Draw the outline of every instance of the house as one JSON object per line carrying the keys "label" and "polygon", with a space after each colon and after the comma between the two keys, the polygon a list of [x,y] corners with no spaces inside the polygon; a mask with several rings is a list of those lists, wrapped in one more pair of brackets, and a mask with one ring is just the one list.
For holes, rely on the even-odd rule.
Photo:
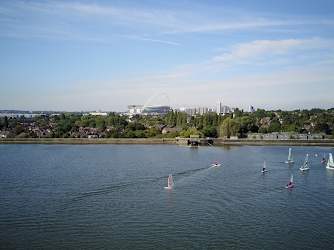
{"label": "house", "polygon": [[107,131],[114,130],[116,128],[113,126],[107,126],[105,130]]}
{"label": "house", "polygon": [[146,128],[144,129],[149,129],[153,126],[152,125],[148,123],[144,123],[143,126]]}
{"label": "house", "polygon": [[263,117],[261,120],[261,124],[266,125],[270,125],[270,117]]}
{"label": "house", "polygon": [[304,129],[309,133],[311,133],[313,129],[314,128],[310,125],[304,125],[303,128]]}
{"label": "house", "polygon": [[176,127],[172,126],[167,126],[162,129],[162,134],[166,134],[173,131],[178,132],[180,132],[182,130],[182,126],[174,126]]}
{"label": "house", "polygon": [[158,129],[158,130],[162,131],[162,129],[166,126],[161,124],[160,124],[157,124],[153,125],[153,127]]}
{"label": "house", "polygon": [[16,136],[20,138],[21,138],[27,134],[25,132],[21,132],[21,133]]}
{"label": "house", "polygon": [[3,138],[13,138],[17,136],[12,132],[10,131],[3,131],[1,132],[0,133],[0,137]]}

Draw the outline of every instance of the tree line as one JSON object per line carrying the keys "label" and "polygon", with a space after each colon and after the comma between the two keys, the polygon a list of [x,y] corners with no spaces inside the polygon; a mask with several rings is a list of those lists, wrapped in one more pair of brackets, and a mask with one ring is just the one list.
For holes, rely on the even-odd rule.
{"label": "tree line", "polygon": [[[267,133],[278,132],[288,132],[309,133],[304,127],[311,124],[313,122],[317,122],[313,129],[313,133],[322,133],[331,134],[333,132],[329,124],[334,123],[334,108],[326,110],[320,109],[285,111],[278,110],[274,111],[267,111],[263,109],[259,109],[252,113],[237,109],[230,115],[218,115],[215,113],[193,116],[188,116],[183,112],[177,112],[171,111],[164,115],[151,115],[143,116],[137,115],[131,118],[112,112],[105,116],[99,116],[65,113],[54,116],[38,116],[34,117],[35,125],[42,127],[46,127],[52,124],[53,130],[48,136],[53,138],[70,137],[73,132],[78,132],[80,127],[85,127],[96,128],[102,131],[106,131],[105,138],[155,138],[174,137],[178,136],[183,137],[188,137],[192,134],[197,134],[201,137],[211,137],[213,138],[245,135],[251,132]],[[28,132],[25,137],[36,137],[35,133],[26,131],[22,123],[27,122],[26,118],[22,117],[18,119],[9,119],[5,116],[0,122],[0,129],[7,128],[11,128],[16,135],[22,132]],[[176,126],[183,127],[180,132],[171,132],[167,134],[161,134],[161,130],[153,125]]]}

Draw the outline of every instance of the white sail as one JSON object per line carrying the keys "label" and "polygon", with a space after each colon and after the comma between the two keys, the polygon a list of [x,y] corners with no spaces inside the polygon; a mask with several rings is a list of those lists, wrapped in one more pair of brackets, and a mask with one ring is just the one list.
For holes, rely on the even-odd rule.
{"label": "white sail", "polygon": [[263,168],[261,172],[263,173],[267,172],[266,167],[266,162],[264,159]]}
{"label": "white sail", "polygon": [[293,163],[294,161],[293,162],[293,157],[291,152],[291,148],[289,148],[289,152],[288,159],[286,162],[287,163]]}
{"label": "white sail", "polygon": [[331,153],[329,153],[329,157],[326,168],[329,169],[333,169],[334,171],[334,166],[333,157]]}
{"label": "white sail", "polygon": [[305,158],[303,167],[307,167],[308,165],[308,155],[307,153]]}
{"label": "white sail", "polygon": [[300,167],[300,170],[305,171],[305,170],[309,170],[308,165],[308,154],[306,154],[306,155],[303,166]]}
{"label": "white sail", "polygon": [[290,184],[292,184],[293,180],[293,174],[292,172],[290,180]]}

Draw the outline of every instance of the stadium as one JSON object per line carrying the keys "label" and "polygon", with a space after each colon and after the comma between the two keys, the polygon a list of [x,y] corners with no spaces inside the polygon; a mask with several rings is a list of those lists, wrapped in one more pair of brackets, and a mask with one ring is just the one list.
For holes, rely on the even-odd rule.
{"label": "stadium", "polygon": [[[149,99],[145,105],[128,105],[128,113],[131,114],[150,115],[159,115],[169,113],[167,112],[172,111],[172,108],[170,106],[170,104],[168,96],[166,93],[161,92],[154,95],[154,96]],[[152,99],[157,96],[163,94],[167,97],[168,103],[168,105],[153,104],[149,104]]]}

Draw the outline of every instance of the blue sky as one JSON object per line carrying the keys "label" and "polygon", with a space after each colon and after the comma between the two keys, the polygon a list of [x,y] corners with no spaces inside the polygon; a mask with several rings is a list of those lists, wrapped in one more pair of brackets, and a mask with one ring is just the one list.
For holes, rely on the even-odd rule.
{"label": "blue sky", "polygon": [[[167,93],[172,108],[188,107],[192,108],[203,107],[213,108],[218,101],[227,106],[248,110],[248,105],[268,110],[283,110],[321,108],[329,109],[334,106],[334,0],[286,0],[274,1],[262,0],[216,1],[178,0],[162,1],[158,0],[108,1],[99,0],[91,1],[0,1],[0,109],[49,110],[79,111],[84,110],[126,111],[129,104],[144,104],[158,92]],[[168,104],[168,100],[164,94],[153,97],[150,104]]]}

